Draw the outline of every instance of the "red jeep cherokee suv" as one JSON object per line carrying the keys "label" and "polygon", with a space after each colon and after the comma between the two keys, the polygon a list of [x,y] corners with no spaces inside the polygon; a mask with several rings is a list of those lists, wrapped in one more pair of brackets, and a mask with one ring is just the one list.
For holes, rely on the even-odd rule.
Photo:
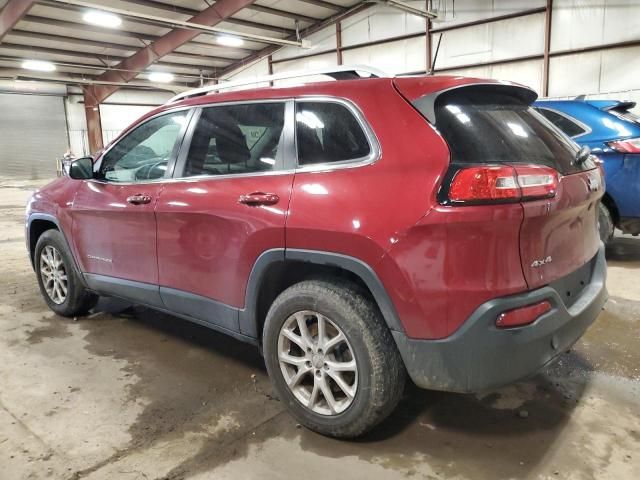
{"label": "red jeep cherokee suv", "polygon": [[190,320],[260,346],[275,390],[299,422],[316,431],[338,437],[356,437],[374,426],[393,410],[402,392],[406,374],[421,388],[468,393],[518,380],[535,372],[571,346],[594,321],[606,300],[605,260],[597,229],[598,202],[603,194],[603,178],[596,162],[530,106],[537,96],[531,89],[506,82],[442,76],[362,78],[343,68],[330,81],[294,86],[213,93],[208,87],[183,94],[134,123],[97,158],[76,160],[68,173],[33,194],[27,209],[26,240],[42,294],[51,309],[62,316],[80,315],[94,306],[98,295],[118,297]]}

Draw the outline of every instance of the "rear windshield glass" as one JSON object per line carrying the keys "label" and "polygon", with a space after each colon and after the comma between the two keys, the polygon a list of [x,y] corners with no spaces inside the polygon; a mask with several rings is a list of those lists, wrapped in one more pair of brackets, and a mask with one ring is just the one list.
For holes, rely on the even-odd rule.
{"label": "rear windshield glass", "polygon": [[596,167],[590,159],[577,166],[573,163],[580,148],[533,108],[524,100],[504,87],[473,86],[458,89],[443,93],[437,97],[434,109],[437,129],[441,132],[450,147],[452,163],[521,163],[538,164],[552,167],[564,174],[590,169]]}

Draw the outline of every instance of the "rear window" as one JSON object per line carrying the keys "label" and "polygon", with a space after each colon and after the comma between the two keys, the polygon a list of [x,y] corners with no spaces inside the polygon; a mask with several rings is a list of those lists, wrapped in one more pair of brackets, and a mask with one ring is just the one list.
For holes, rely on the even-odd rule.
{"label": "rear window", "polygon": [[437,96],[434,107],[436,126],[447,142],[451,153],[451,161],[458,164],[497,163],[519,163],[538,164],[552,167],[564,174],[596,168],[590,159],[577,166],[573,164],[579,147],[539,113],[534,110],[516,91],[510,92],[511,87],[473,86],[456,89]]}

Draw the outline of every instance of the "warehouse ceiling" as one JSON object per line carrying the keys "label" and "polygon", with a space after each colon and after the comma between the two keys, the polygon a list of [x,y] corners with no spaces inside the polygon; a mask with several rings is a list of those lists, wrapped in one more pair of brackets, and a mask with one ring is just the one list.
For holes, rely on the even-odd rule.
{"label": "warehouse ceiling", "polygon": [[[148,78],[153,71],[173,74],[173,79],[166,88],[176,90],[208,82],[250,61],[273,52],[282,46],[281,40],[297,43],[308,34],[344,15],[355,7],[369,5],[357,0],[218,0],[221,12],[211,12],[224,18],[231,10],[230,16],[214,23],[213,29],[202,31],[195,24],[205,24],[194,19],[192,23],[175,25],[170,22],[188,22],[203,11],[218,7],[212,0],[119,0],[106,2],[66,0],[45,0],[34,2],[19,0],[0,0],[0,79],[51,79],[70,84],[88,84],[108,78],[116,88],[120,82],[146,88],[159,86]],[[148,62],[134,62],[129,58],[149,45],[155,53],[155,43],[177,27],[198,34],[165,55]],[[87,11],[117,16],[122,23],[114,28],[87,23]],[[46,61],[56,66],[54,72],[41,72],[24,69],[26,60]]]}

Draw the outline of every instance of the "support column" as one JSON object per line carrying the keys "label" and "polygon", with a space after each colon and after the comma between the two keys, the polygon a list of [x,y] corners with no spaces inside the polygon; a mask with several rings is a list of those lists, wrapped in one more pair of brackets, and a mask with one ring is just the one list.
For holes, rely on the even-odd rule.
{"label": "support column", "polygon": [[103,148],[103,142],[102,129],[99,105],[96,101],[92,86],[84,89],[84,101],[87,130],[90,154],[94,154]]}
{"label": "support column", "polygon": [[337,62],[338,66],[343,64],[342,39],[341,22],[337,21],[335,25],[336,27],[336,44]]}
{"label": "support column", "polygon": [[[426,53],[426,57],[425,70],[426,74],[431,74],[432,66],[432,53],[431,30],[431,19],[426,17],[425,22],[425,31]],[[425,7],[426,11],[430,11],[430,0],[425,0]]]}
{"label": "support column", "polygon": [[549,96],[549,77],[550,55],[551,27],[553,3],[553,0],[547,0],[546,4],[545,13],[544,47],[543,60],[543,75],[542,96]]}

